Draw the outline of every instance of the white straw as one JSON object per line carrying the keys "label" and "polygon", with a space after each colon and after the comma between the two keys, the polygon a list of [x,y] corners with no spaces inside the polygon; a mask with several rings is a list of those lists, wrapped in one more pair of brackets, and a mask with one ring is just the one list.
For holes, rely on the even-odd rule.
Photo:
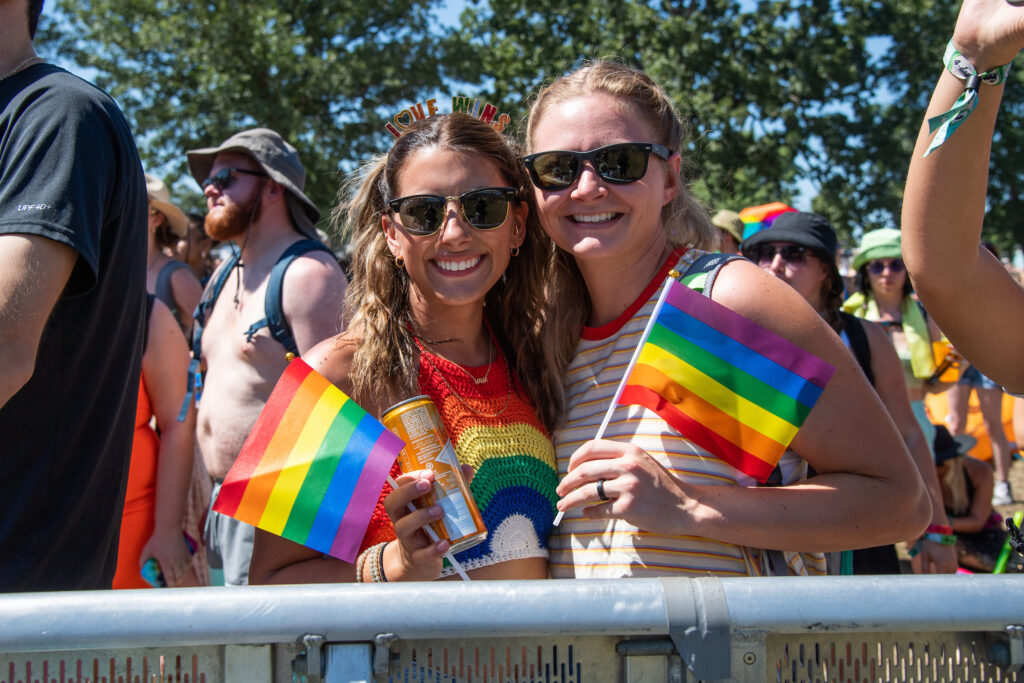
{"label": "white straw", "polygon": [[[467,582],[471,580],[459,562],[455,559],[453,554],[449,551],[445,555],[451,565],[462,579]],[[423,528],[433,543],[441,541],[433,528],[428,524]],[[398,485],[389,473],[387,480],[393,489],[397,489]],[[410,511],[415,512],[418,508],[411,502],[406,505]]]}
{"label": "white straw", "polygon": [[[655,307],[650,316],[641,338],[626,369],[608,408],[602,422],[594,439],[597,440],[602,438],[616,408],[620,397],[637,361],[638,357],[663,306],[670,288],[671,283],[676,280],[672,276],[667,277]],[[553,522],[553,526],[558,526],[564,517],[565,511],[559,511]]]}

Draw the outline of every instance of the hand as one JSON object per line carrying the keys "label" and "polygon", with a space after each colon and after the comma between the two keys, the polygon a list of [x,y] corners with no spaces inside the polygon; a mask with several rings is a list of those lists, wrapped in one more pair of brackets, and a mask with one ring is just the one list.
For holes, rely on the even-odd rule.
{"label": "hand", "polygon": [[[163,528],[156,528],[144,547],[139,558],[139,568],[151,557],[155,558],[159,564],[165,579],[169,587],[177,587],[185,584],[196,585],[193,568],[191,562],[191,554],[186,543],[181,529],[176,527]],[[194,582],[190,583],[186,580],[191,576]]]}
{"label": "hand", "polygon": [[435,475],[428,469],[401,475],[396,481],[397,486],[384,500],[384,507],[394,526],[397,542],[389,543],[385,550],[385,573],[389,581],[406,580],[419,580],[432,581],[439,576],[442,566],[442,558],[450,547],[450,543],[443,539],[434,544],[423,530],[426,525],[442,518],[442,509],[436,505],[409,510],[408,504],[422,497],[431,491]]}
{"label": "hand", "polygon": [[925,539],[921,544],[919,553],[912,564],[915,573],[928,574],[946,574],[955,573],[958,567],[956,546],[945,545]]}
{"label": "hand", "polygon": [[[693,501],[684,490],[684,485],[656,461],[645,451],[631,444],[604,440],[591,440],[581,447],[571,456],[568,473],[555,490],[561,498],[556,505],[559,511],[584,506],[583,516],[593,519],[621,518],[643,530],[662,533],[680,533],[680,522],[684,524]],[[610,501],[604,502],[599,498],[596,482],[604,479],[603,490]]]}
{"label": "hand", "polygon": [[953,35],[953,43],[980,72],[1009,63],[1024,46],[1024,5],[1011,3],[1007,0],[964,0]]}

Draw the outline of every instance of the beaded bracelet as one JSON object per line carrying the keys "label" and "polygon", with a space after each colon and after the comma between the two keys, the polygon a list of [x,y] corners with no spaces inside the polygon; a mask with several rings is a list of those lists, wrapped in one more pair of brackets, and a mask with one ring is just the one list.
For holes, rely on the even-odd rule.
{"label": "beaded bracelet", "polygon": [[978,90],[981,84],[999,85],[1005,82],[1010,72],[1011,64],[996,67],[980,73],[954,46],[951,40],[947,46],[943,59],[944,64],[949,72],[956,77],[965,80],[964,90],[947,112],[928,118],[929,134],[936,134],[924,156],[928,155],[943,144],[974,110],[978,102]]}
{"label": "beaded bracelet", "polygon": [[385,582],[386,578],[383,572],[382,566],[383,552],[388,542],[381,542],[367,549],[366,553],[368,553],[367,562],[371,580],[375,583]]}
{"label": "beaded bracelet", "polygon": [[355,579],[357,583],[363,583],[363,571],[372,548],[372,547],[366,549],[357,557],[356,566]]}

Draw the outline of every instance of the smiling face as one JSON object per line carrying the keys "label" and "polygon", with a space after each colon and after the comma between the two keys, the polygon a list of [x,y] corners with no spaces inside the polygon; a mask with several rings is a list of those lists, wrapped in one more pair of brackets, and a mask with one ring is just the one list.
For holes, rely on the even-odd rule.
{"label": "smiling face", "polygon": [[[481,230],[468,225],[458,200],[451,200],[445,205],[443,222],[437,232],[428,236],[412,235],[401,226],[401,216],[387,211],[382,220],[389,248],[393,256],[402,259],[410,280],[410,302],[416,315],[436,318],[446,308],[483,305],[484,297],[499,279],[509,264],[512,249],[521,245],[525,236],[525,220],[528,209],[523,202],[511,201],[505,222],[493,229]],[[471,190],[492,187],[507,187],[512,183],[484,156],[462,153],[438,146],[428,146],[412,152],[399,171],[392,199],[422,194],[439,195],[445,197],[457,196]]]}
{"label": "smiling face", "polygon": [[[651,154],[645,176],[641,180],[627,184],[610,183],[600,177],[590,162],[586,162],[577,180],[569,187],[559,190],[534,189],[542,225],[557,245],[573,255],[583,268],[587,262],[607,261],[636,262],[644,254],[654,252],[661,254],[668,242],[661,220],[662,208],[674,198],[679,189],[678,176],[680,157],[674,153],[668,162]],[[531,152],[554,150],[586,151],[621,142],[659,143],[649,123],[630,106],[605,92],[594,92],[557,103],[547,109],[532,128]]]}

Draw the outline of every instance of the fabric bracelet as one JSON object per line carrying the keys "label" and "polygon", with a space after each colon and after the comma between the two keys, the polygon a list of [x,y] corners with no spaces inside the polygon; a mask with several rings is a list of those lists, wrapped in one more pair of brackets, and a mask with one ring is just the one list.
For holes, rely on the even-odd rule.
{"label": "fabric bracelet", "polygon": [[978,101],[978,89],[982,83],[997,85],[1005,83],[1010,72],[1011,64],[996,67],[981,73],[958,51],[951,41],[947,45],[943,60],[944,64],[949,72],[956,77],[966,81],[964,89],[948,111],[928,119],[929,133],[935,135],[924,156],[928,156],[933,151],[942,145],[975,109]]}
{"label": "fabric bracelet", "polygon": [[956,544],[957,538],[955,535],[951,534],[925,533],[924,539],[942,545],[952,546]]}
{"label": "fabric bracelet", "polygon": [[931,524],[926,528],[926,533],[933,533],[950,535],[953,534],[953,528],[947,525]]}

